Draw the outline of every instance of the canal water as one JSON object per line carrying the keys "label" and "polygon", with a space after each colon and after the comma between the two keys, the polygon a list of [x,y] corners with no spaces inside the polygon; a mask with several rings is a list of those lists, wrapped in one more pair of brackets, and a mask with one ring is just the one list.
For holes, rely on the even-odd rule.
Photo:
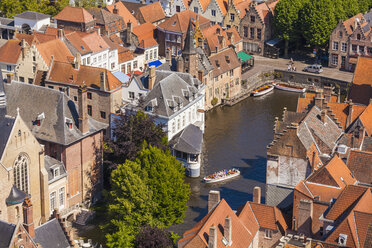
{"label": "canal water", "polygon": [[[185,180],[191,185],[191,194],[184,223],[171,227],[170,230],[178,233],[181,237],[184,232],[192,227],[207,214],[207,208],[208,192],[211,190],[219,190],[221,193],[221,198],[225,199],[234,211],[246,202],[252,200],[252,194],[254,186],[260,186],[262,190],[262,200],[264,203],[266,172],[266,146],[273,140],[273,130],[274,120],[276,116],[281,118],[284,106],[289,110],[295,111],[299,94],[275,90],[267,95],[255,98],[250,97],[232,107],[219,107],[211,111],[206,114],[206,128],[204,136],[204,143],[203,162],[200,179],[188,178]],[[237,178],[229,181],[212,184],[206,184],[201,181],[204,176],[223,169],[228,169],[233,167],[237,168],[241,171],[241,175]]]}

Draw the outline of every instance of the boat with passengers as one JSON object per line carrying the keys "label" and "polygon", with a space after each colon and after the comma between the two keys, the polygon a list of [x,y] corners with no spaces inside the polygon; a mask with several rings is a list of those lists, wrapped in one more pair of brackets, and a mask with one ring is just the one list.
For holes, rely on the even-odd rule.
{"label": "boat with passengers", "polygon": [[205,177],[204,178],[204,182],[207,183],[211,183],[223,181],[229,179],[234,178],[240,175],[240,171],[237,169],[235,168],[233,168],[229,170],[223,170],[214,173]]}

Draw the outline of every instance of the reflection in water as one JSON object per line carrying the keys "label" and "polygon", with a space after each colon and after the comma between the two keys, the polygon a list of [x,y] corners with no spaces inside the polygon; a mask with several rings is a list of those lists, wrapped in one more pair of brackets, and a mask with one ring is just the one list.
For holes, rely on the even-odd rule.
{"label": "reflection in water", "polygon": [[[296,107],[298,94],[285,92],[276,90],[275,92],[262,97],[254,98],[251,97],[232,107],[220,107],[207,113],[206,116],[206,130],[204,136],[204,143],[203,162],[200,178],[187,178],[186,181],[190,183],[191,193],[185,220],[182,224],[171,227],[171,231],[177,232],[180,236],[187,230],[193,227],[207,212],[207,200],[209,190],[217,190],[221,191],[221,197],[225,199],[229,204],[235,210],[245,202],[252,199],[252,194],[254,186],[260,186],[262,189],[262,195],[265,196],[266,160],[266,146],[272,141],[273,135],[273,127],[275,116],[282,117],[283,106],[294,111]],[[233,167],[237,168],[241,171],[241,175],[237,178],[222,182],[209,184],[201,183],[204,176],[223,169],[228,169]]]}

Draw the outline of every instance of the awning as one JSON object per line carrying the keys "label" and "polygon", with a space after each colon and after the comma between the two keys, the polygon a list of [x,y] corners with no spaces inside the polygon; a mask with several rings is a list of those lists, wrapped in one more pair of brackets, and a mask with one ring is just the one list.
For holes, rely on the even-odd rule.
{"label": "awning", "polygon": [[[142,75],[143,73],[137,70],[133,72],[135,73],[133,74],[138,75]],[[127,73],[126,75],[130,77],[132,74],[133,73]]]}
{"label": "awning", "polygon": [[162,65],[162,62],[158,60],[154,60],[156,61],[153,61],[149,63],[148,64],[149,68],[151,66],[159,67],[158,66]]}
{"label": "awning", "polygon": [[266,44],[270,46],[274,46],[280,42],[280,39],[279,38],[275,38],[271,40],[266,42]]}
{"label": "awning", "polygon": [[242,51],[238,53],[238,55],[239,59],[243,62],[247,61],[253,58],[253,56],[249,55]]}

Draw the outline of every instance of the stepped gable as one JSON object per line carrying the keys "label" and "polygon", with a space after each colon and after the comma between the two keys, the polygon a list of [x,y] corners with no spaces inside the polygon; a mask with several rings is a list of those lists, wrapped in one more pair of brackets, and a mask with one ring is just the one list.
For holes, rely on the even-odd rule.
{"label": "stepped gable", "polygon": [[187,10],[177,13],[165,21],[158,25],[159,28],[170,31],[179,32],[184,34],[187,31],[189,24],[190,19],[194,25],[198,18],[198,20],[199,26],[203,27],[204,26],[209,26],[210,20],[206,18],[201,16],[190,10]]}

